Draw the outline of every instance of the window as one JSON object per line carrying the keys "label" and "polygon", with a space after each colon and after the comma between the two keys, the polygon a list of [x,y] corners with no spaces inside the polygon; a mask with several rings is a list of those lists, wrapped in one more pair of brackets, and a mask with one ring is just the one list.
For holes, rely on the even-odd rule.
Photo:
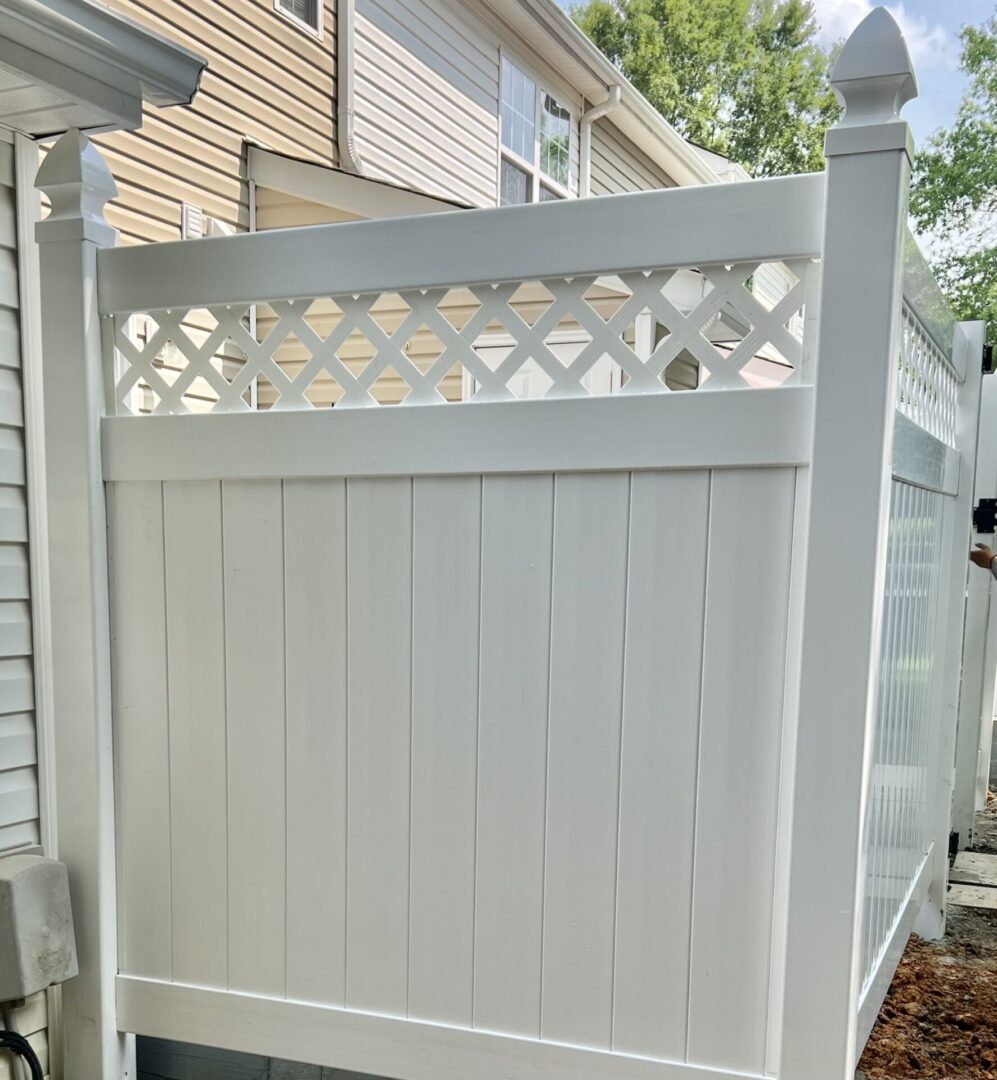
{"label": "window", "polygon": [[321,19],[322,0],[275,0],[275,9],[314,33],[318,35],[321,31]]}
{"label": "window", "polygon": [[563,187],[568,187],[569,169],[570,116],[567,110],[560,106],[550,94],[544,92],[541,96],[540,155],[540,167],[542,172]]}
{"label": "window", "polygon": [[571,141],[573,124],[570,111],[549,92],[541,88],[504,56],[501,67],[500,117],[501,132],[500,205],[510,205],[565,198],[569,194]]}

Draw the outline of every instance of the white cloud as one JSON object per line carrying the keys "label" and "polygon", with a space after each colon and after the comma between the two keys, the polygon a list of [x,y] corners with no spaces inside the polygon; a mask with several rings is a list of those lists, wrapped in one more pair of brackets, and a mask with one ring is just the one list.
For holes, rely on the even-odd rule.
{"label": "white cloud", "polygon": [[[924,70],[934,68],[953,69],[958,66],[959,51],[957,42],[945,27],[938,23],[930,23],[926,17],[908,13],[902,3],[885,5],[900,25],[906,39],[916,69]],[[820,28],[820,37],[826,43],[845,38],[872,9],[874,5],[870,0],[812,0]]]}

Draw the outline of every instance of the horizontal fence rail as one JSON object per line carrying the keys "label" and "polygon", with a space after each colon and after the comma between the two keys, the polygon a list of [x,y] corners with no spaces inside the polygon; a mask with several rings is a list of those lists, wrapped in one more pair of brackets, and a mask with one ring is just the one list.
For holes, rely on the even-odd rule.
{"label": "horizontal fence rail", "polygon": [[820,224],[824,189],[823,173],[766,181],[680,189],[529,206],[283,230],[202,240],[111,249],[100,252],[98,302],[102,314],[261,302],[315,295],[342,295],[603,273],[610,266],[621,272],[696,265],[728,265],[756,260],[773,261],[816,258],[821,248]]}
{"label": "horizontal fence rail", "polygon": [[[811,372],[818,276],[810,211],[823,186],[820,176],[804,176],[759,189],[752,185],[640,195],[632,205],[609,199],[579,207],[557,205],[292,230],[205,241],[107,252],[102,267],[107,345],[113,357],[107,407],[111,414],[227,412],[403,404],[640,394],[681,389],[765,386],[807,381]],[[425,257],[426,246],[455,253],[438,267]],[[753,250],[750,259],[720,252]],[[726,234],[734,222],[739,229],[736,243]],[[389,235],[395,254],[384,257]],[[287,271],[306,266],[305,277]]]}

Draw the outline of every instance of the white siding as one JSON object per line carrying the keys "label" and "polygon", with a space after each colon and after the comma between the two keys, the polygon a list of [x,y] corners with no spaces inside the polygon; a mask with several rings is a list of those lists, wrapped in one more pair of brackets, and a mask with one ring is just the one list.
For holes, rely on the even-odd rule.
{"label": "white siding", "polygon": [[609,119],[600,119],[593,124],[592,141],[591,194],[598,195],[640,191],[675,186],[675,181],[668,175],[613,125]]}
{"label": "white siding", "polygon": [[13,145],[0,134],[0,568],[0,778],[0,851],[40,841],[36,738],[33,713],[33,689],[24,451],[20,358],[18,274]]}
{"label": "white siding", "polygon": [[[0,853],[40,842],[38,756],[34,706],[24,432],[21,370],[20,315],[14,152],[10,136],[0,130]],[[45,994],[37,994],[13,1011],[12,1027],[29,1038],[47,1074],[49,1058]],[[0,1056],[0,1080],[15,1080],[10,1056]]]}
{"label": "white siding", "polygon": [[497,186],[499,54],[497,46],[456,6],[437,0],[358,0],[356,52],[357,88],[356,132],[370,176],[480,206],[495,205]]}

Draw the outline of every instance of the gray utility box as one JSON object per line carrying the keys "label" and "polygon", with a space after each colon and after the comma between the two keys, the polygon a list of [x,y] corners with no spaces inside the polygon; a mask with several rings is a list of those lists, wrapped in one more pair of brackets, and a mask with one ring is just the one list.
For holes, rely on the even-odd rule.
{"label": "gray utility box", "polygon": [[78,968],[66,865],[37,855],[11,855],[0,859],[0,1003],[20,1000],[77,975]]}

